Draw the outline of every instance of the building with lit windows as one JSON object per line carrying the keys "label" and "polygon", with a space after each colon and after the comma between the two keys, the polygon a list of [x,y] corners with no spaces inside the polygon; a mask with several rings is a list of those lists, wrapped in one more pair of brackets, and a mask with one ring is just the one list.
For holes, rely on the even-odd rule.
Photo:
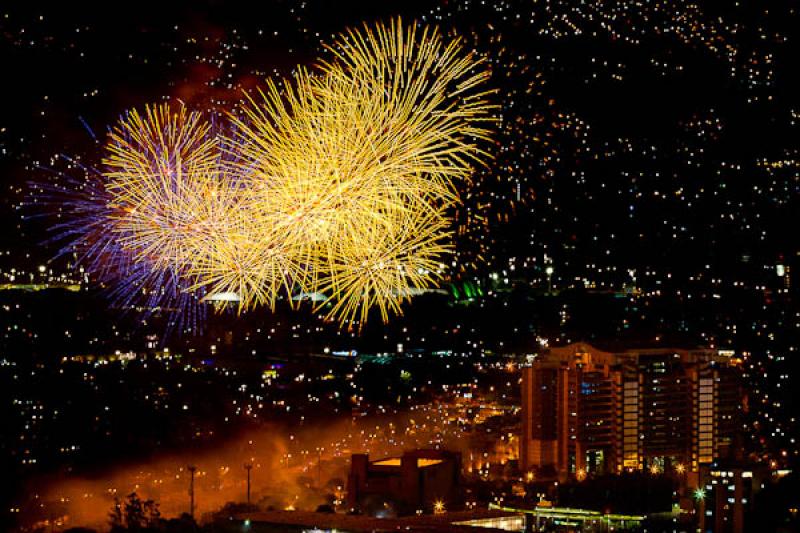
{"label": "building with lit windows", "polygon": [[696,474],[700,467],[728,454],[740,423],[740,412],[746,405],[739,379],[739,360],[729,351],[698,348],[600,348],[584,343],[575,343],[552,348],[534,359],[531,366],[523,369],[522,390],[522,432],[520,440],[520,462],[523,469],[544,477],[565,479],[571,476],[581,477],[593,473],[616,473],[626,470],[646,469],[654,472],[669,470]]}
{"label": "building with lit windows", "polygon": [[700,473],[701,485],[696,491],[695,499],[698,513],[698,525],[700,530],[716,533],[741,533],[745,531],[754,531],[758,529],[755,524],[747,524],[747,514],[753,507],[755,493],[781,475],[762,465],[742,465],[735,462],[724,461],[703,466]]}

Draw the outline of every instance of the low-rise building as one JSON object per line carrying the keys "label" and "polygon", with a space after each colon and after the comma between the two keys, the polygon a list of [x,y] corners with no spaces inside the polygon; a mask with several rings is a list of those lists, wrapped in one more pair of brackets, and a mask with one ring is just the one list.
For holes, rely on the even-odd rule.
{"label": "low-rise building", "polygon": [[461,453],[438,450],[414,450],[406,452],[400,457],[391,457],[373,461],[365,454],[354,454],[351,459],[351,470],[348,478],[347,495],[348,507],[365,513],[385,516],[414,514],[418,512],[432,512],[460,502],[461,494],[460,488],[461,468]]}

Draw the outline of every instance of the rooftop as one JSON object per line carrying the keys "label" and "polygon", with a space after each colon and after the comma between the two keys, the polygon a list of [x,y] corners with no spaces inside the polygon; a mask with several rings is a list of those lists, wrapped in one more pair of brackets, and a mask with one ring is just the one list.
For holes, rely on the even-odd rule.
{"label": "rooftop", "polygon": [[[377,466],[390,466],[397,467],[401,466],[402,459],[399,457],[392,457],[372,462],[372,465]],[[422,468],[439,464],[443,462],[443,460],[439,459],[417,458],[417,467]]]}

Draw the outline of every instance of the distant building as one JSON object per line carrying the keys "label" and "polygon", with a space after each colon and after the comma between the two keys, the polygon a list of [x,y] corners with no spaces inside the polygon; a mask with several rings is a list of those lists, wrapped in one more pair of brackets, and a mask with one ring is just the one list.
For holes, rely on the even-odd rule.
{"label": "distant building", "polygon": [[653,348],[642,349],[630,348],[604,351],[585,343],[574,343],[567,346],[552,348],[523,370],[522,391],[522,434],[520,440],[520,465],[525,470],[563,479],[594,473],[617,473],[626,469],[671,470],[697,472],[699,467],[727,454],[739,426],[739,414],[744,404],[739,380],[739,362],[731,353],[708,349]]}
{"label": "distant building", "polygon": [[415,450],[406,452],[400,457],[392,457],[370,462],[367,454],[353,454],[351,460],[351,470],[348,477],[347,496],[348,506],[368,514],[389,515],[413,514],[420,510],[427,512],[432,512],[437,502],[445,506],[458,502],[460,498],[461,453],[437,450]]}
{"label": "distant building", "polygon": [[766,465],[745,465],[725,461],[701,467],[701,487],[695,502],[699,514],[698,519],[699,530],[717,533],[740,533],[758,530],[757,524],[747,523],[748,512],[752,510],[754,496],[764,485],[773,481],[776,476]]}

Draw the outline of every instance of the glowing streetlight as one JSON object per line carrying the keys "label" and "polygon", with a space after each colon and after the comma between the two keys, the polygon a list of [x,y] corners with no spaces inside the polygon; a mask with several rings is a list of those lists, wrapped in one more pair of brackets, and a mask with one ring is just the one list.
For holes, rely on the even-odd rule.
{"label": "glowing streetlight", "polygon": [[700,501],[704,501],[706,495],[706,491],[701,487],[699,487],[695,489],[693,493],[695,500]]}
{"label": "glowing streetlight", "polygon": [[434,502],[433,511],[434,509],[434,514],[443,514],[446,512],[445,503],[441,500],[437,500]]}
{"label": "glowing streetlight", "polygon": [[548,265],[545,269],[545,272],[547,276],[548,280],[548,293],[552,293],[552,274],[554,273],[554,269],[552,265]]}

